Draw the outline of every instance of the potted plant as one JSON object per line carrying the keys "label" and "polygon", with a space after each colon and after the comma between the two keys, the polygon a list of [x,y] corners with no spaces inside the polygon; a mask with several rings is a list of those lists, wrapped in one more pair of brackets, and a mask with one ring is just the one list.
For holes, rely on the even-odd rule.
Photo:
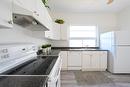
{"label": "potted plant", "polygon": [[55,23],[61,24],[64,24],[64,20],[62,19],[57,19],[56,18]]}
{"label": "potted plant", "polygon": [[46,56],[47,52],[47,45],[43,45],[41,46],[42,48],[43,55],[44,53]]}
{"label": "potted plant", "polygon": [[48,5],[48,0],[42,0],[43,4],[44,2],[45,7],[49,8],[50,10],[50,7]]}

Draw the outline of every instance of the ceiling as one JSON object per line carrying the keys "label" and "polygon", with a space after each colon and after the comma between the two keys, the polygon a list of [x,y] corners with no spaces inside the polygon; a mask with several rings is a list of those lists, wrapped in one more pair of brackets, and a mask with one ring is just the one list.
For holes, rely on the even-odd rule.
{"label": "ceiling", "polygon": [[114,0],[114,2],[108,5],[108,3],[107,5],[108,0],[49,0],[49,5],[51,9],[51,11],[58,12],[77,12],[81,13],[92,12],[117,12],[121,10],[127,6],[130,5],[130,0]]}

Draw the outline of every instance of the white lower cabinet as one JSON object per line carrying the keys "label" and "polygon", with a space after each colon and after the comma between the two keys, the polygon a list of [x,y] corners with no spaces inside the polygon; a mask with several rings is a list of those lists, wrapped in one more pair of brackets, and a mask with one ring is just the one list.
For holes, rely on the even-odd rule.
{"label": "white lower cabinet", "polygon": [[85,70],[90,70],[91,68],[91,56],[92,58],[91,52],[82,52],[82,68],[83,72]]}
{"label": "white lower cabinet", "polygon": [[62,70],[67,70],[68,64],[67,60],[68,62],[68,55],[67,51],[62,51],[60,52],[60,56],[62,59]]}
{"label": "white lower cabinet", "polygon": [[62,51],[60,52],[60,56],[62,59],[62,70],[75,70],[90,71],[105,71],[107,68],[107,51]]}
{"label": "white lower cabinet", "polygon": [[105,71],[107,68],[107,51],[86,51],[82,52],[82,71]]}
{"label": "white lower cabinet", "polygon": [[108,55],[107,57],[107,51],[102,51],[100,54],[100,61],[102,61],[100,64],[100,69],[104,71],[107,69],[107,59]]}
{"label": "white lower cabinet", "polygon": [[91,59],[91,69],[94,70],[100,70],[100,63],[103,61],[100,61],[100,51],[95,51],[97,52],[92,52]]}
{"label": "white lower cabinet", "polygon": [[68,51],[68,70],[81,70],[81,66],[82,64],[81,65],[82,61],[81,63],[82,56],[82,52],[80,51]]}

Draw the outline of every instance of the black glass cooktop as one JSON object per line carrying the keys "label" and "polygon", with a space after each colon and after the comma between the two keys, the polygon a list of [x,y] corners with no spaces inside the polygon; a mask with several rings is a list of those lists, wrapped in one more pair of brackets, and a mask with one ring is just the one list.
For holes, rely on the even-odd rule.
{"label": "black glass cooktop", "polygon": [[44,57],[40,56],[35,60],[33,60],[29,62],[27,62],[14,68],[9,70],[7,72],[0,74],[3,75],[49,75],[49,74],[55,63],[58,57],[56,56],[52,56]]}
{"label": "black glass cooktop", "polygon": [[9,71],[6,72],[1,74],[0,79],[0,87],[44,87],[46,85],[48,78],[48,76],[52,69],[58,57],[59,56],[52,56],[46,57],[38,56],[36,60],[32,60],[25,63],[14,68],[9,70]]}

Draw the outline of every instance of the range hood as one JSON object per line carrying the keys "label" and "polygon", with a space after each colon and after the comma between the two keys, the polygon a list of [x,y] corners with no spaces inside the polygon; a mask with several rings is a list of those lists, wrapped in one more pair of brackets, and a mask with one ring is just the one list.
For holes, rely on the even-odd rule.
{"label": "range hood", "polygon": [[36,29],[34,28],[33,30],[44,30],[45,31],[50,30],[44,26],[38,19],[38,17],[37,19],[35,15],[34,17],[34,13],[26,9],[19,5],[15,2],[14,1],[13,8],[13,21],[14,23],[26,28],[27,26],[27,28],[31,27],[31,28],[33,27],[31,26],[36,27]]}
{"label": "range hood", "polygon": [[45,27],[41,24],[41,23],[31,16],[27,15],[19,14],[13,14],[13,22],[24,27],[27,27],[31,25],[37,25]]}

